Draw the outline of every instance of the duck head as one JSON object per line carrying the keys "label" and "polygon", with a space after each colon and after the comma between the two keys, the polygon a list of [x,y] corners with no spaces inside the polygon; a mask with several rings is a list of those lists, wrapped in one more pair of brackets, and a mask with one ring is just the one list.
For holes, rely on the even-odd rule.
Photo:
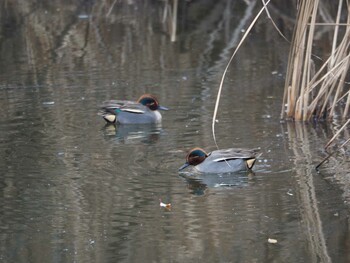
{"label": "duck head", "polygon": [[168,108],[161,106],[158,101],[156,97],[150,94],[144,94],[139,98],[137,102],[147,107],[151,110],[153,111],[158,110],[168,110]]}
{"label": "duck head", "polygon": [[208,155],[203,149],[197,147],[190,150],[186,158],[186,163],[179,168],[179,172],[190,165],[196,166],[197,165],[201,163],[206,159]]}

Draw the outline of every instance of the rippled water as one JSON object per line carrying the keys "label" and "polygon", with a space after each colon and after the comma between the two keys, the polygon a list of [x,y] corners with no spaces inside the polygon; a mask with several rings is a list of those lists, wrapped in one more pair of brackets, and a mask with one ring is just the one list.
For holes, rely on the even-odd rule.
{"label": "rippled water", "polygon": [[[262,154],[253,173],[196,176],[178,173],[188,150],[196,145],[211,151],[215,149],[211,133],[211,119],[221,75],[231,53],[243,31],[245,19],[258,11],[257,7],[245,5],[244,1],[221,1],[200,6],[194,3],[179,7],[179,25],[176,42],[171,42],[167,28],[161,21],[165,5],[158,3],[117,3],[114,9],[102,2],[83,5],[58,4],[54,1],[50,4],[6,6],[0,33],[0,62],[0,158],[0,210],[0,258],[3,262],[347,262],[349,258],[348,241],[348,206],[338,185],[327,179],[335,173],[329,167],[316,174],[314,167],[325,156],[322,147],[334,133],[331,126],[280,122],[279,117],[283,91],[283,81],[289,45],[279,38],[265,17],[261,20],[235,58],[226,78],[216,126],[218,143],[221,148],[236,147],[261,147]],[[99,104],[106,99],[136,99],[146,91],[157,95],[162,105],[170,108],[164,113],[162,126],[107,126],[97,113]],[[171,210],[160,206],[160,201],[171,204]],[[276,244],[269,243],[268,238],[277,240]]]}

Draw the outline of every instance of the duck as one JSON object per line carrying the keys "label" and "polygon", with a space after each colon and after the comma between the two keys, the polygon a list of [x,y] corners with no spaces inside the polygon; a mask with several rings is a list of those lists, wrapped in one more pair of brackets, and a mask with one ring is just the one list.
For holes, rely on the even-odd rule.
{"label": "duck", "polygon": [[159,124],[162,120],[162,116],[159,110],[168,110],[168,108],[161,106],[155,96],[151,94],[143,94],[137,101],[117,100],[110,100],[103,102],[101,108],[100,113],[106,122],[110,124]]}
{"label": "duck", "polygon": [[202,173],[230,173],[242,171],[248,171],[252,170],[257,158],[261,155],[258,148],[254,149],[233,148],[225,149],[215,150],[209,153],[201,148],[197,147],[190,150],[186,157],[186,163],[182,165],[179,169],[179,172],[189,166],[193,166],[195,170],[196,170]]}

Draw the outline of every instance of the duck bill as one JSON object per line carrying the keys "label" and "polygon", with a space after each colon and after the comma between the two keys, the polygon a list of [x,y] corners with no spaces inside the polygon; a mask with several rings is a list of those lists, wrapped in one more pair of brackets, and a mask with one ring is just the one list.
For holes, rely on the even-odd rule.
{"label": "duck bill", "polygon": [[189,163],[186,163],[180,167],[179,170],[180,171],[184,169],[189,166]]}
{"label": "duck bill", "polygon": [[162,106],[158,106],[157,110],[158,109],[159,110],[163,110],[167,111],[169,109],[166,107]]}

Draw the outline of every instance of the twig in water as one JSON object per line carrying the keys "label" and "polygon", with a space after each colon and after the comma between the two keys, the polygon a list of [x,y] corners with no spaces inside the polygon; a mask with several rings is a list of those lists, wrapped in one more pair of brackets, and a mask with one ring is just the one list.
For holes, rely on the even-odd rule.
{"label": "twig in water", "polygon": [[327,150],[327,149],[330,145],[340,133],[346,126],[350,121],[350,119],[347,120],[347,121],[338,131],[330,140],[325,146],[325,150]]}
{"label": "twig in water", "polygon": [[325,157],[315,168],[317,172],[319,168],[324,162],[325,162],[337,151],[341,148],[345,146],[350,140],[350,138],[346,140],[343,144],[338,147],[337,148],[336,150],[331,153],[329,153],[327,157]]}

